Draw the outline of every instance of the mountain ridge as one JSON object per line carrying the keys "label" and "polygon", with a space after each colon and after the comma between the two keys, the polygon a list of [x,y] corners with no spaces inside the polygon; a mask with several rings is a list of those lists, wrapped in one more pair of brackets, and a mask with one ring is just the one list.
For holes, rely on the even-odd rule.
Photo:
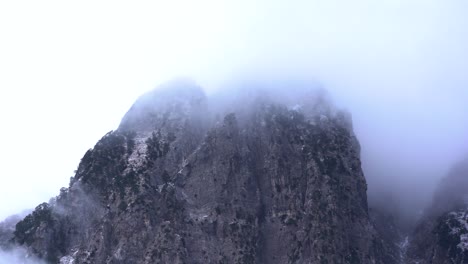
{"label": "mountain ridge", "polygon": [[[218,101],[219,97],[208,98],[199,87],[189,81],[167,83],[161,88],[141,96],[124,117],[118,129],[105,135],[95,146],[84,155],[69,188],[62,189],[60,195],[49,203],[38,206],[34,212],[18,223],[14,234],[16,243],[27,247],[30,252],[51,263],[352,263],[394,263],[394,258],[374,228],[369,218],[366,193],[367,187],[360,163],[360,146],[353,132],[350,115],[336,110],[319,94],[308,88],[298,98],[284,97],[276,90],[270,97],[259,92],[260,98],[238,95],[226,99],[227,104],[214,106],[210,100]],[[291,105],[296,100],[300,103]]]}

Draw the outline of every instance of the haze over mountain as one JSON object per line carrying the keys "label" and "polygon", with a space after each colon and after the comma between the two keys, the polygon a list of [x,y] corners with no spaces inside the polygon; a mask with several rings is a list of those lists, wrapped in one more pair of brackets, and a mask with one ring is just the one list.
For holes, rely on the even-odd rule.
{"label": "haze over mountain", "polygon": [[[117,130],[107,133],[95,146],[84,154],[77,171],[68,188],[61,189],[59,196],[37,206],[34,211],[17,223],[8,246],[18,248],[49,263],[300,263],[395,263],[397,256],[375,230],[369,218],[366,192],[367,186],[360,164],[360,146],[353,132],[350,114],[336,109],[323,92],[312,84],[287,83],[262,85],[258,83],[246,84],[231,92],[208,96],[193,82],[185,80],[174,80],[139,98],[126,114]],[[290,87],[295,93],[284,93],[284,87]]]}
{"label": "haze over mountain", "polygon": [[[439,205],[445,206],[450,198],[441,186],[452,186],[453,181],[446,178],[454,166],[467,155],[468,143],[468,50],[468,2],[461,0],[440,0],[376,1],[368,0],[332,1],[225,1],[204,0],[198,1],[144,2],[129,4],[112,1],[69,3],[50,1],[0,2],[0,117],[2,121],[0,161],[0,219],[34,207],[57,195],[60,188],[67,186],[82,157],[104,134],[119,127],[120,119],[139,96],[176,76],[188,76],[201,86],[205,94],[218,100],[214,105],[221,108],[238,87],[247,83],[256,89],[244,88],[238,96],[250,95],[260,86],[279,97],[295,98],[301,93],[291,87],[313,86],[324,90],[332,104],[351,113],[353,121],[353,131],[361,145],[360,159],[366,180],[370,209],[376,209],[374,219],[392,214],[395,226],[404,227],[399,234],[386,240],[400,239],[414,228],[423,226],[420,220],[428,219],[428,207]],[[421,237],[425,238],[432,230],[420,228]],[[445,256],[446,251],[433,246],[434,250]],[[431,218],[427,226],[432,227],[438,223]],[[391,225],[376,228],[392,229]]]}
{"label": "haze over mountain", "polygon": [[[363,145],[363,164],[370,187],[370,195],[381,191],[382,187],[412,206],[405,211],[420,210],[428,200],[436,183],[467,147],[467,103],[468,23],[466,18],[467,2],[459,0],[437,1],[382,1],[355,0],[351,1],[296,1],[292,3],[269,1],[200,1],[143,2],[133,5],[107,1],[96,2],[64,3],[60,1],[27,1],[23,4],[10,1],[0,3],[0,30],[2,37],[0,44],[0,113],[4,129],[0,132],[2,169],[0,200],[9,202],[0,206],[0,219],[28,208],[56,194],[56,190],[66,185],[76,166],[76,160],[106,132],[117,127],[120,117],[140,94],[175,76],[188,75],[198,81],[209,93],[222,88],[224,83],[248,76],[267,81],[279,76],[283,79],[314,79],[327,89],[336,103],[353,113],[355,130]],[[60,152],[60,163],[53,158]]]}
{"label": "haze over mountain", "polygon": [[94,147],[85,153],[68,188],[61,188],[59,196],[39,205],[30,214],[11,218],[0,224],[0,261],[61,263],[66,264],[97,263],[350,263],[409,263],[432,262],[437,264],[464,263],[468,258],[467,170],[466,162],[459,163],[439,185],[431,206],[420,219],[406,220],[406,216],[386,194],[379,195],[369,211],[367,195],[367,184],[361,166],[361,147],[354,133],[351,114],[335,107],[326,93],[316,82],[278,81],[265,83],[244,81],[234,84],[227,90],[207,96],[197,84],[187,79],[179,79],[164,84],[139,98],[125,115],[117,130],[107,133]]}

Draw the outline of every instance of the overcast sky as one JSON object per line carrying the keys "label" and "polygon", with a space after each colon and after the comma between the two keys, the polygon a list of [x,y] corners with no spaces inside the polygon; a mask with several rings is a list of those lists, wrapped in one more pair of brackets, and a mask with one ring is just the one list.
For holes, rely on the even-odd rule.
{"label": "overcast sky", "polygon": [[245,0],[229,1],[212,0],[190,1],[46,1],[0,1],[0,196],[0,219],[26,208],[31,208],[57,194],[60,187],[67,185],[83,154],[105,133],[117,127],[121,118],[139,95],[176,76],[190,76],[210,91],[219,89],[222,83],[243,74],[253,74],[263,78],[280,75],[286,78],[315,78],[328,89],[337,103],[353,112],[355,128],[363,148],[363,161],[370,188],[388,184],[405,190],[422,188],[427,194],[451,163],[459,159],[468,146],[468,16],[468,0],[367,0],[249,1]]}

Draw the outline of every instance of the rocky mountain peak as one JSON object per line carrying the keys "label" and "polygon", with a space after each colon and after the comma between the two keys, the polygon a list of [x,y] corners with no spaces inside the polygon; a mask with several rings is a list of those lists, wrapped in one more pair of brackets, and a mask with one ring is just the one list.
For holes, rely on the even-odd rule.
{"label": "rocky mountain peak", "polygon": [[366,193],[367,185],[361,168],[359,145],[350,125],[350,118],[322,100],[312,100],[308,97],[298,98],[297,108],[292,96],[281,96],[280,91],[267,92],[263,98],[257,90],[255,98],[238,92],[221,97],[207,97],[200,88],[190,82],[177,81],[168,83],[138,99],[126,115],[118,129],[107,134],[94,147],[85,154],[69,187],[62,190],[57,198],[39,206],[16,226],[14,240],[34,254],[52,263],[320,263],[394,263],[390,252],[375,230],[369,219]]}
{"label": "rocky mountain peak", "polygon": [[120,131],[135,131],[141,133],[152,131],[168,122],[180,122],[195,115],[206,107],[206,96],[202,88],[192,81],[187,79],[177,79],[166,83],[151,91],[141,96],[133,105],[124,117],[119,127]]}

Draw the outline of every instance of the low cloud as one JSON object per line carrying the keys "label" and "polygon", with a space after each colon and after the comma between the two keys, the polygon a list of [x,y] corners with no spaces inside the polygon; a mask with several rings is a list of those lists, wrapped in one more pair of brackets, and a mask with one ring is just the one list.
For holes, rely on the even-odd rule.
{"label": "low cloud", "polygon": [[25,249],[19,247],[8,250],[0,250],[0,264],[47,264],[43,261],[42,261],[28,253]]}

